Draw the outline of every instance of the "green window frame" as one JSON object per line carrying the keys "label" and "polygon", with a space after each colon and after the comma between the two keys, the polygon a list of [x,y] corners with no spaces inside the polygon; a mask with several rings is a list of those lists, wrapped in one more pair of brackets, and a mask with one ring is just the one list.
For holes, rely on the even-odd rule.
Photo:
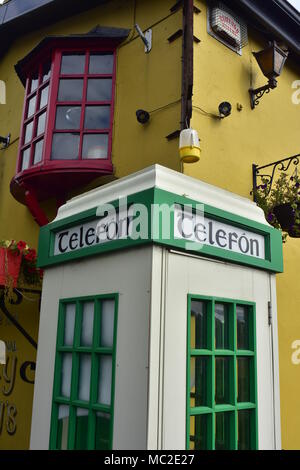
{"label": "green window frame", "polygon": [[188,295],[187,350],[187,404],[186,445],[188,450],[258,450],[257,378],[256,337],[256,303],[236,300],[195,295]]}
{"label": "green window frame", "polygon": [[52,408],[50,439],[49,449],[54,450],[111,450],[113,438],[116,353],[118,301],[118,294],[79,297],[60,300],[59,305],[58,325]]}

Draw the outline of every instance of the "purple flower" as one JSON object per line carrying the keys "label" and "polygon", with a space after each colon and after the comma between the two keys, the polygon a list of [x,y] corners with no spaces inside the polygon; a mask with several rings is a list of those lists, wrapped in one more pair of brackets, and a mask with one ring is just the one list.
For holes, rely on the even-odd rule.
{"label": "purple flower", "polygon": [[271,212],[269,212],[267,216],[267,220],[270,222],[272,222],[274,218],[274,214]]}

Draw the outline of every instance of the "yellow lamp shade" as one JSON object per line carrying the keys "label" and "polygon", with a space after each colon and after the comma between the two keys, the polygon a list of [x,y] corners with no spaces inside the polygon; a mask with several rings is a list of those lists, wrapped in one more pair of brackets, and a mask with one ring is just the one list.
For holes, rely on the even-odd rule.
{"label": "yellow lamp shade", "polygon": [[194,163],[200,160],[200,147],[198,135],[197,131],[189,128],[190,129],[185,129],[180,133],[179,150],[180,158],[182,162],[187,163]]}

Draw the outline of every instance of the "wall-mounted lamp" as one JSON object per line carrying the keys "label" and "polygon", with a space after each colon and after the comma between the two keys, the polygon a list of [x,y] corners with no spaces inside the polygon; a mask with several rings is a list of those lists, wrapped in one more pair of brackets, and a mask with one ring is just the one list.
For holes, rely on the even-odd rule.
{"label": "wall-mounted lamp", "polygon": [[276,78],[280,76],[281,73],[286,60],[288,56],[288,51],[281,48],[274,41],[265,49],[259,52],[253,54],[256,59],[261,70],[264,75],[269,79],[268,84],[259,88],[249,90],[250,95],[251,107],[253,110],[259,103],[259,101],[265,93],[269,93],[273,89],[277,87],[277,82]]}
{"label": "wall-mounted lamp", "polygon": [[0,143],[4,144],[3,145],[2,149],[3,148],[7,148],[10,142],[10,134],[9,134],[5,137],[0,136]]}
{"label": "wall-mounted lamp", "polygon": [[136,111],[136,115],[138,122],[142,124],[146,124],[148,122],[150,118],[150,113],[145,110],[140,109]]}
{"label": "wall-mounted lamp", "polygon": [[179,147],[180,158],[183,163],[194,163],[199,161],[200,157],[200,146],[198,134],[196,130],[190,128],[182,130],[180,134]]}
{"label": "wall-mounted lamp", "polygon": [[228,102],[222,102],[219,106],[219,110],[220,118],[222,118],[222,119],[229,116],[231,114],[232,108],[231,104]]}

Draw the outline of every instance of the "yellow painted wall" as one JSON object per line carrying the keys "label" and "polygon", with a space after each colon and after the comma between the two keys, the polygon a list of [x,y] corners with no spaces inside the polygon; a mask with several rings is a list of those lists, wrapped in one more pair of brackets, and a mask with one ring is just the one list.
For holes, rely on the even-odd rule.
{"label": "yellow painted wall", "polygon": [[[36,350],[20,332],[15,327],[11,322],[0,309],[0,339],[6,343],[6,365],[0,364],[0,450],[21,450],[28,449],[29,445],[34,381],[34,370],[36,359]],[[39,309],[40,293],[26,292],[20,304],[14,306],[5,301],[5,307],[8,311],[22,326],[33,339],[37,343],[39,316]]]}
{"label": "yellow painted wall", "polygon": [[[168,37],[182,27],[182,10],[171,14],[170,9],[174,4],[174,0],[115,0],[106,4],[25,35],[15,40],[4,56],[0,58],[0,79],[6,83],[6,104],[0,104],[0,135],[4,136],[11,132],[11,145],[5,150],[0,150],[0,239],[22,239],[32,246],[37,247],[39,228],[26,207],[14,200],[9,191],[9,184],[15,173],[24,96],[24,89],[14,70],[14,65],[39,43],[45,36],[86,33],[97,25],[127,28],[131,30],[130,35],[117,51],[117,68],[112,158],[116,179],[158,162],[176,170],[180,169],[177,147],[178,140],[168,141],[165,136],[180,129],[181,69],[182,39],[178,39],[172,43],[168,43]],[[2,392],[5,382],[3,378],[3,366],[0,366],[0,449],[20,449],[28,447],[29,442],[33,385],[22,382],[18,369],[13,390],[9,398],[17,407],[17,431],[12,437],[6,430],[6,410],[1,416],[1,403],[7,401]],[[0,316],[0,340],[16,342],[17,351],[8,353],[13,358],[17,358],[17,368],[24,361],[35,360],[35,353],[13,326]],[[37,341],[38,319],[38,311],[31,311],[30,316],[24,307],[18,306],[14,307],[16,315],[20,316],[22,325],[33,333]],[[138,23],[142,30],[152,27],[153,33],[153,48],[149,55],[144,53],[144,45],[133,29],[134,23]],[[150,122],[144,127],[136,121],[135,110],[142,108],[151,111],[174,102],[177,104],[152,113]],[[55,216],[55,201],[46,201],[43,205],[50,220]],[[87,189],[107,182],[108,178],[98,178],[87,188],[78,188],[77,195]],[[1,420],[2,416],[4,421],[1,433]]]}
{"label": "yellow painted wall", "polygon": [[[249,43],[243,50],[241,56],[232,51],[207,33],[207,19],[206,2],[195,0],[194,4],[201,9],[201,13],[194,16],[194,34],[202,41],[194,46],[194,86],[192,127],[198,130],[201,141],[202,152],[200,161],[192,165],[185,165],[184,173],[249,198],[252,185],[252,162],[261,165],[300,153],[300,105],[292,104],[292,83],[300,78],[300,60],[297,64],[290,56],[278,82],[278,88],[263,97],[259,105],[255,110],[251,110],[248,90],[251,85],[255,88],[263,85],[268,81],[262,74],[251,51],[258,51],[264,48],[266,44],[253,30],[249,29]],[[300,339],[300,296],[298,268],[300,260],[300,244],[299,240],[289,238],[284,248],[284,274],[277,276],[281,401],[282,443],[283,449],[300,449],[300,438],[298,430],[300,426],[300,365],[293,365],[291,359],[293,351],[291,346],[294,341]],[[218,105],[225,100],[232,104],[232,116],[222,120],[215,119],[204,113],[218,114]],[[238,103],[243,105],[242,111],[237,110]]]}

